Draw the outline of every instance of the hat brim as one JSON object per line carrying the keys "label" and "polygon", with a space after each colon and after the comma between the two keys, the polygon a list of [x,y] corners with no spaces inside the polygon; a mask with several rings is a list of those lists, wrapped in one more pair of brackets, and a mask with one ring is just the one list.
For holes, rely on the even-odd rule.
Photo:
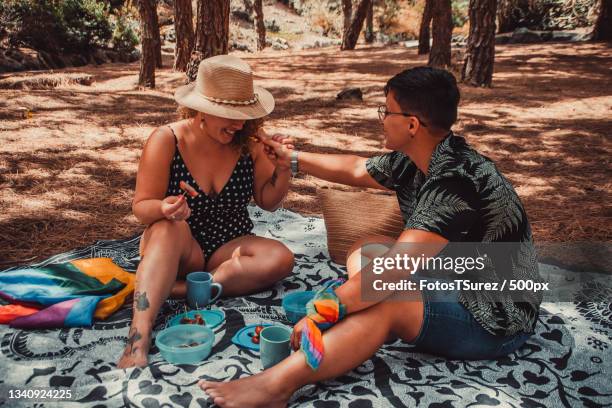
{"label": "hat brim", "polygon": [[249,105],[237,105],[214,102],[204,97],[195,90],[195,82],[180,87],[175,91],[174,98],[180,105],[202,112],[223,118],[239,120],[246,120],[257,119],[268,115],[274,110],[275,104],[274,98],[271,93],[262,87],[254,86],[254,92],[257,97],[257,101]]}

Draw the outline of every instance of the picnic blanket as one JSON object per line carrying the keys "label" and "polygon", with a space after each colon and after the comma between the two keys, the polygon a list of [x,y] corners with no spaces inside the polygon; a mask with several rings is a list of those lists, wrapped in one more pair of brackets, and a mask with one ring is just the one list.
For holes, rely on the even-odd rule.
{"label": "picnic blanket", "polygon": [[[49,387],[71,390],[72,401],[48,402],[37,406],[136,407],[209,407],[205,394],[197,387],[197,378],[225,380],[238,378],[259,372],[261,367],[257,352],[237,348],[230,339],[243,325],[261,322],[287,324],[281,305],[282,296],[291,291],[316,289],[323,279],[342,276],[345,270],[329,260],[326,248],[324,223],[321,219],[301,216],[283,209],[271,214],[253,207],[251,211],[257,234],[282,240],[297,254],[294,274],[265,292],[240,298],[224,299],[214,306],[225,310],[226,322],[215,329],[216,339],[211,356],[201,364],[175,366],[164,361],[155,346],[151,350],[149,367],[119,370],[114,366],[124,347],[132,314],[131,305],[125,305],[106,320],[96,322],[92,328],[67,328],[51,330],[22,330],[0,325],[0,407],[35,406],[33,402],[9,399],[7,390]],[[603,285],[590,286],[586,284],[576,293],[574,302],[543,304],[536,332],[521,349],[501,359],[478,361],[457,361],[411,352],[411,347],[400,341],[386,343],[370,360],[340,378],[301,388],[290,401],[291,407],[456,407],[479,406],[536,407],[597,407],[612,403],[612,310],[610,304],[612,287]],[[134,271],[138,263],[138,238],[119,241],[100,241],[91,246],[53,257],[42,264],[83,258],[107,257],[126,270]],[[183,310],[184,302],[167,300],[156,321],[155,332],[163,329],[170,318]]]}

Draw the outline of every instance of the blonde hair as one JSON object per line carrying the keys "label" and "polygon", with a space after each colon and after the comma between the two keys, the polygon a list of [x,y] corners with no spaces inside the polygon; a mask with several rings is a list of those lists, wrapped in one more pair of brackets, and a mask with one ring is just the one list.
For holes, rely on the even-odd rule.
{"label": "blonde hair", "polygon": [[[264,118],[259,118],[245,121],[243,128],[236,132],[231,143],[234,146],[244,155],[249,153],[249,149],[248,149],[250,138],[256,136],[259,129],[264,125]],[[199,112],[191,108],[185,106],[179,105],[177,111],[181,119],[189,119],[195,117]]]}

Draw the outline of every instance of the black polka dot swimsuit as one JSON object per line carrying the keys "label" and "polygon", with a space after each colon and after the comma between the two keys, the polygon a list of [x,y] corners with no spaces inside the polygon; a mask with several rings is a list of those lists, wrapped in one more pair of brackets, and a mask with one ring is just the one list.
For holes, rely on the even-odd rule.
{"label": "black polka dot swimsuit", "polygon": [[179,195],[183,193],[179,186],[179,181],[185,181],[198,191],[199,195],[195,199],[186,194],[187,202],[191,210],[191,214],[187,221],[193,236],[197,241],[202,249],[206,261],[222,245],[238,237],[252,234],[253,223],[249,216],[247,207],[253,195],[254,176],[253,161],[250,155],[241,155],[227,183],[217,195],[213,197],[207,195],[199,186],[186,167],[178,148],[178,139],[171,128],[175,138],[175,152],[170,169],[170,177],[167,191],[167,195]]}

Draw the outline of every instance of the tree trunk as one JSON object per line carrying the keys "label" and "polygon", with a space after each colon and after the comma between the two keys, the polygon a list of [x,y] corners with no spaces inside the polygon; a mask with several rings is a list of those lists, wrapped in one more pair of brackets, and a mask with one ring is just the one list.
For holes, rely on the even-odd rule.
{"label": "tree trunk", "polygon": [[185,72],[194,46],[193,15],[191,0],[174,0],[174,19],[176,40],[175,57],[174,70]]}
{"label": "tree trunk", "polygon": [[364,36],[365,38],[365,42],[369,44],[373,42],[374,41],[373,20],[373,6],[374,1],[372,0],[369,5],[366,17],[366,28]]}
{"label": "tree trunk", "polygon": [[372,0],[361,0],[353,17],[348,29],[344,31],[342,44],[341,46],[341,50],[353,50],[355,47],[362,29],[365,18],[370,4]]}
{"label": "tree trunk", "polygon": [[612,41],[612,0],[600,0],[599,7],[599,11],[597,19],[594,26],[593,37],[594,41]]}
{"label": "tree trunk", "polygon": [[473,86],[491,86],[493,73],[495,50],[495,38],[496,28],[495,24],[497,0],[470,0],[469,11],[469,16],[470,26],[466,49],[465,60],[462,72],[462,81]]}
{"label": "tree trunk", "polygon": [[432,66],[444,68],[450,66],[451,60],[452,15],[451,6],[451,0],[432,0],[432,45],[428,64]]}
{"label": "tree trunk", "polygon": [[262,0],[254,0],[254,9],[256,17],[256,26],[258,38],[257,45],[258,50],[260,51],[264,49],[266,45],[266,30],[265,26],[264,21],[263,7]]}
{"label": "tree trunk", "polygon": [[152,0],[152,2],[154,13],[153,15],[154,19],[153,27],[154,29],[154,33],[156,41],[155,45],[156,67],[158,68],[162,68],[162,57],[161,48],[162,44],[160,30],[158,17],[157,10],[157,6],[158,0]]}
{"label": "tree trunk", "polygon": [[253,5],[251,1],[252,0],[243,0],[244,10],[245,8],[245,13],[248,15],[252,15],[253,11]]}
{"label": "tree trunk", "polygon": [[228,53],[230,0],[198,0],[197,7],[196,40],[195,46],[186,73],[189,82],[195,80],[197,73],[200,61],[213,56]]}
{"label": "tree trunk", "polygon": [[347,32],[350,26],[352,18],[352,0],[342,0],[343,23],[343,33]]}
{"label": "tree trunk", "polygon": [[155,36],[156,10],[154,0],[137,0],[136,4],[138,9],[140,20],[141,42],[142,49],[141,54],[138,85],[150,88],[155,88],[155,70],[157,59],[157,43],[160,38]]}
{"label": "tree trunk", "polygon": [[425,0],[425,4],[423,12],[422,19],[420,25],[419,36],[418,51],[418,55],[423,55],[429,53],[430,49],[430,29],[432,18],[432,4],[434,0]]}

